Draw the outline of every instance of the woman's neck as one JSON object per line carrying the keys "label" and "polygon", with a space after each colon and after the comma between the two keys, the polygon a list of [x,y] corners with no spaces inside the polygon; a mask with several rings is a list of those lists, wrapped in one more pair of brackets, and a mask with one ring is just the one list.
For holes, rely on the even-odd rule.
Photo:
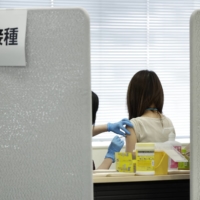
{"label": "woman's neck", "polygon": [[154,111],[146,110],[144,114],[141,116],[146,117],[159,118],[160,118],[160,114],[156,111]]}
{"label": "woman's neck", "polygon": [[157,110],[157,109],[153,103],[149,108],[146,109],[144,114],[142,116],[146,117],[159,118],[160,118],[160,115],[158,111]]}

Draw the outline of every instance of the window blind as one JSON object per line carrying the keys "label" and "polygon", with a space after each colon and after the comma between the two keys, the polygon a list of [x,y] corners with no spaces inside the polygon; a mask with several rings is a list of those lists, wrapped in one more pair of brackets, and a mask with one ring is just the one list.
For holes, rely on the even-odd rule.
{"label": "window blind", "polygon": [[27,8],[34,7],[32,8],[37,7],[51,7],[51,2],[52,4],[51,0],[0,0],[0,8]]}
{"label": "window blind", "polygon": [[[122,0],[51,0],[31,1],[25,0],[21,1],[13,0],[0,0],[0,8],[28,7],[82,7],[89,13],[91,24],[91,63],[92,89],[99,97],[100,103],[97,118],[96,125],[111,122],[116,122],[124,118],[128,118],[126,103],[126,94],[129,81],[136,72],[143,69],[147,69],[155,71],[158,75],[163,86],[165,98],[163,113],[172,120],[176,130],[177,138],[189,138],[190,129],[189,82],[189,19],[192,12],[196,9],[200,8],[200,0],[161,0]],[[93,138],[93,141],[108,141],[112,139],[115,134],[109,133],[103,133]]]}

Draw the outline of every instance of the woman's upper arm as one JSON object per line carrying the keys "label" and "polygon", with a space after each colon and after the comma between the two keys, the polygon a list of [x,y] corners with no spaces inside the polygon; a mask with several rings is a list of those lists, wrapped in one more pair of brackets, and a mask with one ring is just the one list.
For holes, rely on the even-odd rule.
{"label": "woman's upper arm", "polygon": [[135,144],[137,143],[137,139],[134,129],[130,127],[126,127],[127,129],[130,133],[130,135],[126,135],[126,152],[132,152],[135,148]]}

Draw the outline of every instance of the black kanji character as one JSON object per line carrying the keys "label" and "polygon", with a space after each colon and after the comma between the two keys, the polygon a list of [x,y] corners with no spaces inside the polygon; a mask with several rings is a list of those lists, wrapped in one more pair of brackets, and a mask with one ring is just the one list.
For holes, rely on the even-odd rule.
{"label": "black kanji character", "polygon": [[1,40],[4,38],[2,37],[1,36],[3,36],[3,29],[0,29],[0,40],[0,45],[2,45],[2,44]]}
{"label": "black kanji character", "polygon": [[18,28],[17,27],[15,28],[10,28],[10,32],[9,45],[18,45],[18,40],[17,42],[18,36]]}
{"label": "black kanji character", "polygon": [[9,35],[9,28],[5,29],[3,30],[5,30],[4,34],[5,36],[4,40],[6,44],[7,45],[8,45]]}

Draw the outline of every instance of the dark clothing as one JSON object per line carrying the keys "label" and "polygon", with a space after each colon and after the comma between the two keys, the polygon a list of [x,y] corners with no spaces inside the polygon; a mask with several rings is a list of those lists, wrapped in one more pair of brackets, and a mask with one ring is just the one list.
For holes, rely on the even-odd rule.
{"label": "dark clothing", "polygon": [[95,165],[93,160],[93,170],[95,170]]}

